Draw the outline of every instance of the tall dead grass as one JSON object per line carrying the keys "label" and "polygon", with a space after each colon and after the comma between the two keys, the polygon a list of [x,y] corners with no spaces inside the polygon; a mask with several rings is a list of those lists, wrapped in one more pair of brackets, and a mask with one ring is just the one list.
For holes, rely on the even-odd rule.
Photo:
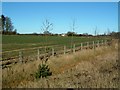
{"label": "tall dead grass", "polygon": [[114,49],[116,48],[110,46],[110,47],[103,46],[105,47],[101,47],[94,49],[96,50],[91,49],[87,50],[83,50],[79,52],[74,53],[76,54],[71,54],[59,56],[59,58],[54,57],[56,58],[51,58],[48,62],[48,63],[50,67],[54,73],[54,74],[58,74],[63,72],[68,69],[69,69],[74,66],[75,66],[83,61],[91,61],[91,60],[95,61],[97,57],[101,57],[101,56],[111,52],[117,51],[117,49]]}
{"label": "tall dead grass", "polygon": [[[53,74],[52,76],[51,76],[46,79],[45,78],[37,80],[34,77],[34,75],[38,67],[38,65],[42,62],[40,61],[34,61],[22,64],[18,63],[18,64],[11,66],[13,67],[3,69],[2,72],[2,86],[5,87],[39,87],[37,88],[46,87],[82,87],[89,87],[93,86],[94,87],[98,87],[102,86],[97,84],[97,86],[92,82],[97,82],[97,81],[101,82],[99,83],[100,85],[103,81],[103,79],[99,78],[99,73],[97,69],[93,69],[94,67],[92,66],[94,65],[97,67],[96,63],[98,59],[103,57],[107,54],[109,54],[113,52],[117,52],[117,48],[113,46],[104,46],[102,47],[96,48],[95,50],[91,49],[85,50],[80,51],[73,54],[73,53],[71,54],[61,55],[57,57],[52,57],[48,60],[47,64],[48,64]],[[87,76],[87,80],[91,80],[90,81],[86,86],[83,84],[87,83],[86,78],[86,76],[82,75],[83,73],[86,74],[84,73],[91,74]],[[76,78],[75,75],[77,76],[78,74],[78,77],[80,72],[82,73],[81,76],[81,78]],[[105,84],[106,86],[104,87],[107,87],[107,83],[108,84],[106,80]],[[96,77],[95,78],[93,73],[96,73]],[[115,86],[111,84],[109,83],[111,86]],[[96,79],[97,79],[98,77],[98,80],[93,80]],[[91,65],[92,62],[93,65]],[[90,61],[91,63],[89,63]],[[99,66],[98,68],[100,68]],[[101,61],[102,63],[102,60]],[[82,82],[83,81],[85,82]]]}

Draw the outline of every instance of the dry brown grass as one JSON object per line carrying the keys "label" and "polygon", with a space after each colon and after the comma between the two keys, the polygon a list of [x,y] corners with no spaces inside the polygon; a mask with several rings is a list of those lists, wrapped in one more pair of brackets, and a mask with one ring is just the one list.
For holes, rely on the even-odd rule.
{"label": "dry brown grass", "polygon": [[48,60],[47,64],[48,64],[53,74],[53,75],[45,79],[45,78],[37,80],[34,77],[34,73],[36,72],[38,65],[42,62],[40,61],[36,61],[30,62],[23,64],[19,64],[21,63],[12,66],[9,70],[7,69],[3,69],[2,78],[3,78],[2,83],[3,81],[3,87],[17,87],[22,88],[27,87],[32,88],[30,87],[43,88],[47,87],[54,88],[65,88],[69,87],[75,88],[73,87],[94,88],[98,88],[103,87],[114,88],[118,87],[118,81],[120,80],[118,77],[118,69],[117,60],[118,56],[117,48],[114,46],[107,47],[105,46],[103,47],[97,48],[94,50],[84,50],[77,52],[74,54],[69,54],[63,55],[56,57],[52,57]]}
{"label": "dry brown grass", "polygon": [[63,55],[58,57],[59,58],[51,58],[48,62],[49,65],[54,73],[57,74],[58,72],[58,74],[63,72],[68,69],[74,66],[75,66],[83,61],[90,61],[93,60],[94,61],[98,58],[96,57],[100,57],[107,54],[108,53],[112,52],[118,49],[114,49],[111,47],[99,47],[101,48],[97,48],[94,50],[88,49],[90,50],[85,50],[78,52],[77,52],[74,54]]}
{"label": "dry brown grass", "polygon": [[34,80],[34,74],[37,69],[38,65],[38,64],[42,63],[39,61],[35,61],[33,62],[23,63],[19,63],[12,66],[13,67],[3,69],[2,72],[2,79],[3,87],[10,86],[15,87],[21,82],[27,83],[27,81],[31,81]]}

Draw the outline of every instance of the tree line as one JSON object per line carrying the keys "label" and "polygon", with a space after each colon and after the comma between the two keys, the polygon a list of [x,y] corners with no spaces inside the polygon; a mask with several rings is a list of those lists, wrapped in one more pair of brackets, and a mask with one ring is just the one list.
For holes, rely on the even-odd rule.
{"label": "tree line", "polygon": [[6,16],[6,17],[3,15],[1,15],[0,18],[0,23],[1,33],[6,35],[10,35],[17,34],[17,29],[14,29],[13,22],[12,24],[11,18]]}
{"label": "tree line", "polygon": [[[80,34],[74,32],[76,27],[75,25],[75,21],[73,20],[71,28],[72,28],[72,30],[67,32],[68,33],[60,34],[56,34],[58,33],[54,34],[49,31],[53,30],[53,23],[49,22],[50,21],[46,19],[42,24],[43,24],[41,28],[41,30],[44,32],[42,33],[41,33],[37,34],[39,33],[24,34],[22,35],[34,35],[49,36],[80,36],[91,37],[94,35],[86,33]],[[11,18],[6,16],[6,17],[3,15],[1,15],[0,18],[0,31],[1,29],[0,33],[1,33],[5,35],[13,35],[18,34],[19,36],[19,33],[17,33],[17,29],[14,29],[14,28]],[[120,32],[113,32],[115,31],[112,32],[111,33],[109,29],[108,32],[109,33],[100,34],[102,35],[96,34],[97,32],[97,28],[96,26],[95,32],[95,36],[98,36],[96,37],[101,36],[112,36],[114,38],[118,38],[120,36]]]}

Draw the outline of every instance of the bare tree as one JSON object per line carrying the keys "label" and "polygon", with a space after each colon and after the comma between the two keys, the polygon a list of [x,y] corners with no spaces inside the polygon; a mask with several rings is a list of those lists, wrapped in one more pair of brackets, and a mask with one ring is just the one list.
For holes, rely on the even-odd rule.
{"label": "bare tree", "polygon": [[109,28],[107,28],[107,35],[111,35],[109,34],[111,33]]}
{"label": "bare tree", "polygon": [[47,44],[47,35],[50,34],[45,32],[51,32],[49,31],[53,30],[53,23],[50,23],[48,19],[44,19],[46,20],[42,23],[42,28],[41,29],[45,35],[45,40]]}
{"label": "bare tree", "polygon": [[96,37],[97,35],[97,26],[96,26],[94,34],[95,34]]}
{"label": "bare tree", "polygon": [[[76,32],[75,31],[77,27],[76,26],[76,20],[74,18],[72,21],[72,25],[70,27],[72,32]],[[74,43],[73,36],[74,33],[72,33],[71,42],[71,49],[73,44]]]}

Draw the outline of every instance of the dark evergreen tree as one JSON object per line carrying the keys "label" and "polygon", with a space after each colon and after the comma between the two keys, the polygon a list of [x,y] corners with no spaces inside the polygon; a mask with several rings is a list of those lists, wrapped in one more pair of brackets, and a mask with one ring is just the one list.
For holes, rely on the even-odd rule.
{"label": "dark evergreen tree", "polygon": [[5,16],[3,15],[1,15],[1,19],[2,27],[2,31],[5,31]]}
{"label": "dark evergreen tree", "polygon": [[49,66],[48,68],[48,65],[44,64],[42,64],[38,66],[38,70],[35,75],[36,79],[38,78],[50,76],[52,75],[52,71],[51,73]]}

